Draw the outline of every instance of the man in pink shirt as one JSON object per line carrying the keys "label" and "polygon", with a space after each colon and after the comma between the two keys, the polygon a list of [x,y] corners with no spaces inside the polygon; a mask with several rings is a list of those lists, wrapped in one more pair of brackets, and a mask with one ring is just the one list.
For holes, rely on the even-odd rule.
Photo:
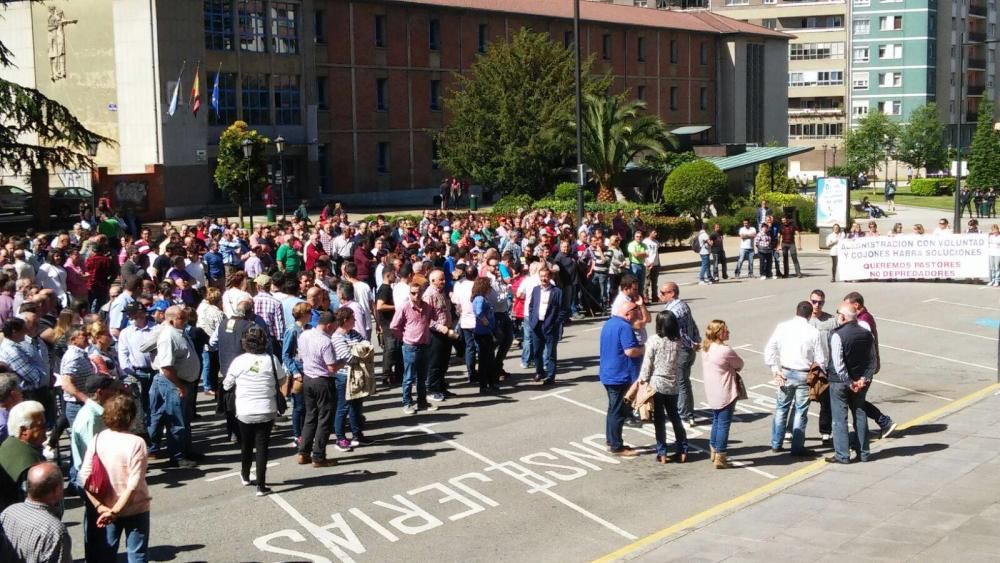
{"label": "man in pink shirt", "polygon": [[[422,290],[420,283],[410,282],[409,287],[409,297],[402,305],[397,305],[390,327],[397,339],[402,342],[402,351],[404,364],[402,390],[403,410],[405,414],[415,414],[421,409],[436,411],[437,407],[427,402],[426,387],[429,370],[428,346],[430,341],[430,331],[432,327],[439,331],[441,326],[437,322],[434,309],[423,301],[421,296]],[[415,403],[412,398],[412,387],[415,382],[417,387],[417,399]]]}

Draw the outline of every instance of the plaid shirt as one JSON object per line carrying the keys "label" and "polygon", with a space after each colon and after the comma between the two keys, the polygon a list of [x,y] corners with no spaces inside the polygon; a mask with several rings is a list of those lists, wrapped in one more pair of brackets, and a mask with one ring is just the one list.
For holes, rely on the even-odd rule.
{"label": "plaid shirt", "polygon": [[280,342],[285,331],[285,321],[281,303],[267,292],[259,291],[253,298],[254,308],[255,314],[263,320],[267,326],[273,339]]}
{"label": "plaid shirt", "polygon": [[29,499],[24,502],[12,505],[0,514],[0,526],[3,530],[4,540],[0,542],[0,560],[55,563],[72,563],[71,539],[65,526],[56,516],[51,513],[46,505]]}
{"label": "plaid shirt", "polygon": [[17,374],[20,380],[20,389],[25,390],[34,390],[48,386],[49,375],[47,353],[40,347],[36,346],[32,338],[26,337],[22,342],[16,343],[9,339],[4,339],[0,346],[0,361],[7,363],[11,370]]}
{"label": "plaid shirt", "polygon": [[701,337],[698,327],[691,314],[690,308],[685,302],[680,299],[675,299],[666,304],[666,309],[674,314],[678,322],[682,345],[685,350],[691,350],[697,347],[701,342]]}

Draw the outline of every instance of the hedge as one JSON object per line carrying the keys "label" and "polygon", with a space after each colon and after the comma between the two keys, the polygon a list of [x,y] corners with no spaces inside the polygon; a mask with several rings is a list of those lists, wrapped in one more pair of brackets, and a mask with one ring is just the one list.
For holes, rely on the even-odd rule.
{"label": "hedge", "polygon": [[[577,184],[570,182],[564,182],[557,185],[553,194],[554,199],[563,200],[576,201],[576,196]],[[596,198],[594,191],[586,187],[583,190],[584,201],[592,201]]]}
{"label": "hedge", "polygon": [[789,206],[797,208],[798,214],[799,225],[802,230],[806,232],[816,232],[816,204],[814,200],[794,194],[788,194],[771,192],[757,194],[757,201],[766,200],[775,216],[780,216],[783,207]]}
{"label": "hedge", "polygon": [[911,181],[909,187],[911,194],[919,196],[931,196],[952,195],[954,192],[954,179],[946,178],[942,179],[934,178],[919,178]]}
{"label": "hedge", "polygon": [[694,232],[693,222],[691,219],[679,217],[670,217],[661,215],[643,216],[644,223],[647,229],[656,229],[659,241],[664,244],[671,242],[684,245]]}
{"label": "hedge", "polygon": [[516,213],[520,207],[526,210],[531,209],[535,202],[535,199],[528,195],[522,194],[515,194],[513,195],[506,195],[502,197],[494,204],[492,208],[495,213],[505,214],[512,213]]}

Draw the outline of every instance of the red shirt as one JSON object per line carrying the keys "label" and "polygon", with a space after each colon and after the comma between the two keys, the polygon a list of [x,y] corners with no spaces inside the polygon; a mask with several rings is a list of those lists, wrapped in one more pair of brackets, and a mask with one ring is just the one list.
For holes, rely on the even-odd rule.
{"label": "red shirt", "polygon": [[795,240],[795,233],[799,230],[796,226],[790,223],[787,225],[782,225],[779,230],[780,235],[782,244],[794,244]]}
{"label": "red shirt", "polygon": [[94,253],[85,261],[85,271],[89,276],[87,279],[87,284],[88,290],[105,290],[109,289],[114,275],[114,269],[112,261],[107,255]]}

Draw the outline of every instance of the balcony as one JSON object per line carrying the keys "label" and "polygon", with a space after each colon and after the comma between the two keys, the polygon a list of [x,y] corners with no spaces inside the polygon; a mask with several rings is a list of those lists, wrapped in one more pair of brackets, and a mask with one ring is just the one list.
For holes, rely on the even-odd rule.
{"label": "balcony", "polygon": [[967,70],[975,70],[986,71],[986,63],[985,59],[979,58],[968,58],[967,61]]}
{"label": "balcony", "polygon": [[842,107],[832,108],[800,108],[788,107],[788,117],[828,117],[841,116],[845,113]]}
{"label": "balcony", "polygon": [[987,7],[984,5],[976,3],[969,4],[968,13],[969,15],[975,17],[986,18],[988,14]]}
{"label": "balcony", "polygon": [[974,31],[969,31],[966,36],[966,41],[972,43],[977,43],[981,42],[986,41],[988,35],[984,32]]}
{"label": "balcony", "polygon": [[985,91],[985,85],[967,85],[967,96],[974,97],[981,97]]}
{"label": "balcony", "polygon": [[978,112],[974,112],[970,111],[966,113],[965,118],[965,123],[976,123],[978,119]]}

